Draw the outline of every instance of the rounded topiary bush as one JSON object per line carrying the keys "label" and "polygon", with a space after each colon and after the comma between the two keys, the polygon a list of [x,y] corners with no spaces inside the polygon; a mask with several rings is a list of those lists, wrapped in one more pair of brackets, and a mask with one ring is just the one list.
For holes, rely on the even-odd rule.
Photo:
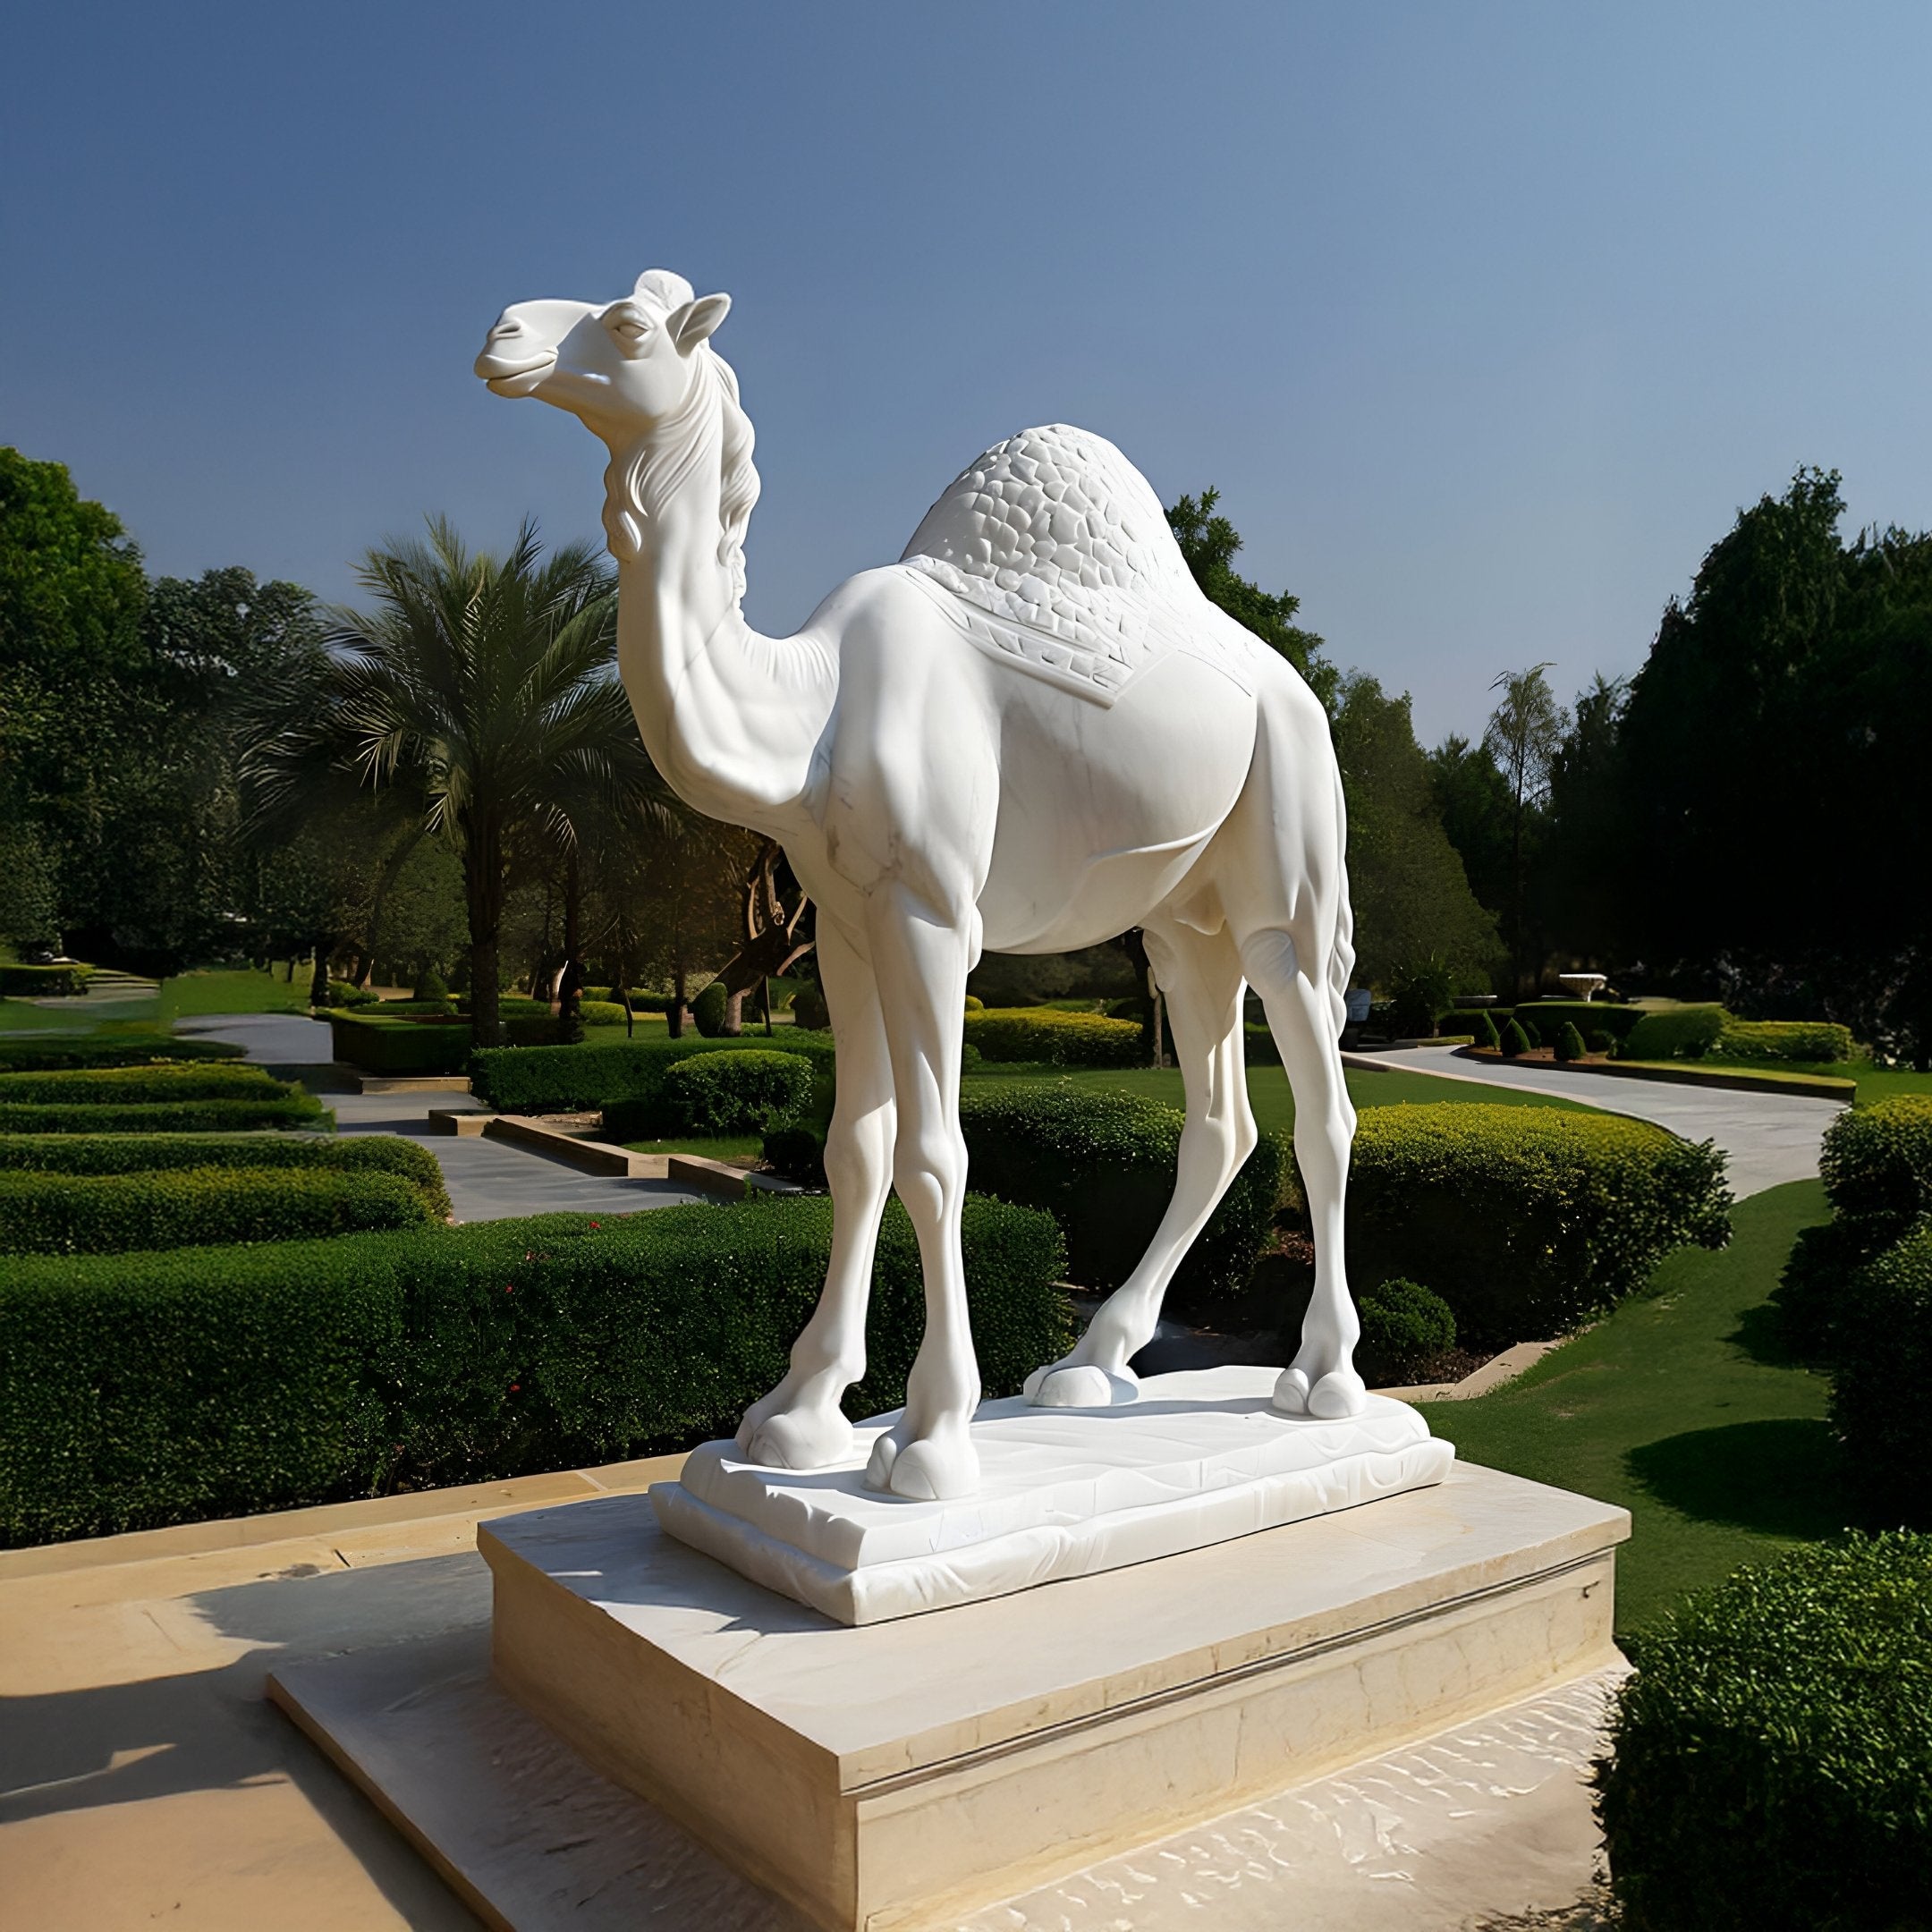
{"label": "rounded topiary bush", "polygon": [[1821,1146],[1820,1171],[1832,1201],[1840,1214],[1882,1214],[1904,1217],[1932,1210],[1932,1095],[1903,1095],[1840,1113],[1827,1128]]}
{"label": "rounded topiary bush", "polygon": [[1902,1932],[1927,1927],[1932,1869],[1932,1537],[1894,1534],[1807,1548],[1698,1594],[1632,1646],[1638,1668],[1618,1694],[1610,1729],[1611,1753],[1596,1768],[1597,1802],[1623,1932]]}
{"label": "rounded topiary bush", "polygon": [[1679,1008],[1644,1013],[1626,1037],[1621,1057],[1639,1061],[1665,1061],[1678,1058],[1700,1058],[1718,1043],[1728,1017],[1722,1007],[1710,1005]]}
{"label": "rounded topiary bush", "polygon": [[1494,1018],[1487,1010],[1479,1009],[1474,1015],[1472,1029],[1474,1043],[1477,1047],[1494,1051],[1499,1046],[1501,1038]]}
{"label": "rounded topiary bush", "polygon": [[691,1005],[693,1021],[699,1034],[707,1038],[718,1038],[724,1034],[728,1012],[728,996],[721,982],[714,979],[697,996]]}
{"label": "rounded topiary bush", "polygon": [[1565,1021],[1558,1031],[1555,1051],[1558,1062],[1573,1062],[1582,1059],[1588,1050],[1581,1032],[1573,1022]]}
{"label": "rounded topiary bush", "polygon": [[1432,1290],[1406,1277],[1394,1277],[1362,1292],[1356,1299],[1360,1327],[1360,1359],[1370,1379],[1380,1382],[1405,1377],[1419,1365],[1454,1347],[1457,1335],[1454,1315],[1448,1303]]}
{"label": "rounded topiary bush", "polygon": [[810,1106],[814,1078],[813,1063],[804,1056],[770,1050],[749,1049],[694,1054],[672,1064],[663,1079],[662,1106],[674,1123],[673,1130],[707,1136],[761,1132],[797,1119]]}
{"label": "rounded topiary bush", "polygon": [[790,1124],[767,1130],[763,1136],[762,1151],[766,1163],[781,1176],[807,1187],[824,1188],[827,1184],[824,1161],[825,1141],[823,1134],[809,1125]]}
{"label": "rounded topiary bush", "polygon": [[1358,1290],[1396,1277],[1423,1278],[1450,1303],[1465,1339],[1502,1344],[1556,1336],[1640,1288],[1665,1255],[1684,1242],[1722,1247],[1730,1233],[1724,1157],[1711,1143],[1691,1144],[1657,1126],[1605,1112],[1490,1104],[1443,1103],[1366,1107],[1357,1126],[1347,1200],[1346,1241],[1350,1272]]}
{"label": "rounded topiary bush", "polygon": [[1835,1372],[1831,1400],[1831,1417],[1843,1438],[1853,1479],[1871,1513],[1881,1521],[1932,1529],[1932,1407],[1926,1395],[1932,1374],[1932,1219],[1925,1219],[1899,1241],[1880,1250],[1844,1280],[1829,1310],[1828,1351]]}
{"label": "rounded topiary bush", "polygon": [[794,1025],[801,1029],[824,1031],[830,1024],[828,1007],[821,989],[814,983],[799,986],[792,997],[791,1006]]}
{"label": "rounded topiary bush", "polygon": [[1504,1057],[1513,1058],[1530,1051],[1532,1043],[1524,1023],[1513,1018],[1501,1032],[1500,1049]]}

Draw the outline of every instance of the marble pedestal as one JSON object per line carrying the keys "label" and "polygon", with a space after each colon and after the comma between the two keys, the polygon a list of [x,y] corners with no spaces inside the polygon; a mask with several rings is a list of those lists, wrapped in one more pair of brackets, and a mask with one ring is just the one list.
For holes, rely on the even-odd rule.
{"label": "marble pedestal", "polygon": [[478,1531],[495,1579],[492,1666],[502,1687],[599,1773],[648,1799],[748,1877],[836,1932],[925,1927],[1228,1809],[1612,1665],[1614,1548],[1629,1532],[1625,1512],[1483,1469],[1456,1465],[1436,1486],[1180,1554],[924,1615],[850,1628],[772,1593],[664,1533],[645,1498],[613,1498],[493,1521]]}
{"label": "marble pedestal", "polygon": [[1270,1405],[1277,1369],[1233,1365],[1147,1377],[1137,1402],[1113,1410],[1041,1410],[1018,1396],[982,1404],[971,1428],[982,1479],[973,1496],[953,1502],[914,1502],[868,1489],[863,1476],[874,1442],[898,1412],[858,1425],[852,1455],[831,1469],[796,1473],[745,1462],[730,1441],[708,1444],[691,1453],[677,1481],[654,1486],[650,1498],[663,1529],[756,1581],[851,1625],[937,1610],[1181,1553],[1439,1482],[1453,1462],[1453,1446],[1433,1437],[1415,1409],[1374,1395],[1363,1414],[1342,1421],[1281,1415]]}

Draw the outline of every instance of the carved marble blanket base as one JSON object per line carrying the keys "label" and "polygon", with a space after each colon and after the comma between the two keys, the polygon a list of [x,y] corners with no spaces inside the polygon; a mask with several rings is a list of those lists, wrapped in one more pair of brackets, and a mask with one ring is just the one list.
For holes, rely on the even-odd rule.
{"label": "carved marble blanket base", "polygon": [[1391,1399],[1373,1396],[1364,1414],[1340,1422],[1283,1416],[1269,1406],[1276,1369],[1233,1366],[1148,1377],[1138,1403],[1108,1411],[1036,1410],[1018,1397],[983,1404],[972,1428],[984,1477],[977,1495],[952,1503],[916,1503],[868,1490],[862,1476],[872,1443],[894,1418],[884,1415],[858,1427],[854,1456],[835,1469],[798,1474],[745,1463],[732,1443],[708,1443],[689,1457],[679,1482],[654,1485],[649,1498],[663,1530],[757,1582],[852,1627],[876,1623],[1165,1557],[1440,1482],[1454,1461],[1452,1445],[1432,1438],[1418,1411]]}

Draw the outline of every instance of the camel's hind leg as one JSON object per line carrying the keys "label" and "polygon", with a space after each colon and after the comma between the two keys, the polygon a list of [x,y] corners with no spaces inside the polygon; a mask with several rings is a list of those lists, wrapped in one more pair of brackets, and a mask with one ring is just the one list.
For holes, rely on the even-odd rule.
{"label": "camel's hind leg", "polygon": [[1307,1196],[1317,1259],[1316,1280],[1297,1354],[1277,1381],[1274,1402],[1282,1411],[1335,1419],[1360,1412],[1367,1394],[1352,1362],[1360,1324],[1347,1285],[1343,1253],[1344,1206],[1348,1158],[1356,1120],[1339,1056],[1339,1030],[1323,964],[1310,971],[1302,962],[1307,952],[1289,931],[1275,928],[1249,933],[1241,942],[1241,959],[1260,996],[1295,1098],[1294,1147]]}
{"label": "camel's hind leg", "polygon": [[1069,1357],[1030,1376],[1026,1390],[1037,1406],[1102,1407],[1132,1400],[1138,1389],[1127,1362],[1154,1335],[1165,1290],[1178,1267],[1256,1144],[1257,1133],[1246,1091],[1242,1030],[1242,975],[1237,950],[1225,931],[1208,936],[1163,920],[1144,928],[1148,956],[1167,1004],[1186,1094],[1186,1118],[1180,1143],[1175,1189],[1165,1214],[1135,1272],[1107,1299]]}

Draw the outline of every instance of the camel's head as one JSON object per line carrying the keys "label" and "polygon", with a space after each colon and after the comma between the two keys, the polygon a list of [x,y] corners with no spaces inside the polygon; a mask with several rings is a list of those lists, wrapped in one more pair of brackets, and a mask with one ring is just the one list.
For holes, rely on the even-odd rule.
{"label": "camel's head", "polygon": [[490,331],[474,369],[496,394],[513,397],[533,396],[574,413],[613,445],[629,445],[681,410],[697,385],[699,352],[728,311],[731,298],[722,293],[695,299],[690,283],[668,271],[650,270],[640,276],[631,293],[608,304],[540,300],[506,309]]}

